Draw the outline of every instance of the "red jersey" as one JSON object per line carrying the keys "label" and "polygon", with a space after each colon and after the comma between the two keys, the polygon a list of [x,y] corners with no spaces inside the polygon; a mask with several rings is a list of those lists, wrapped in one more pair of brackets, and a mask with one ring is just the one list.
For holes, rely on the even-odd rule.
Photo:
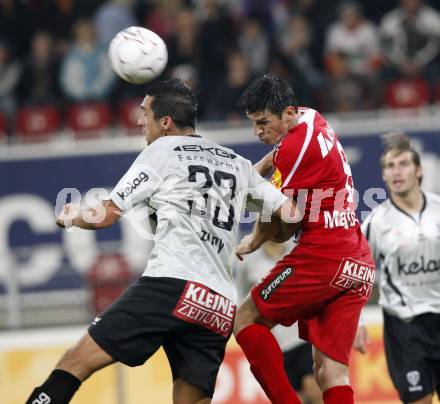
{"label": "red jersey", "polygon": [[284,136],[275,148],[274,159],[274,173],[272,177],[273,184],[282,190],[284,194],[297,200],[299,206],[304,215],[301,225],[301,232],[298,245],[294,250],[299,249],[311,254],[323,256],[342,257],[351,255],[358,256],[369,252],[368,244],[361,231],[358,219],[354,210],[354,188],[350,167],[342,147],[334,131],[323,117],[315,110],[308,108],[299,108],[300,115],[297,125]]}

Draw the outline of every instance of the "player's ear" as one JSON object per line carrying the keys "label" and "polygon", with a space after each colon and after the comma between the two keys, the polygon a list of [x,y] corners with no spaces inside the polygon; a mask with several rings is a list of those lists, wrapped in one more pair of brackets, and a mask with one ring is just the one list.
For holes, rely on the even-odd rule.
{"label": "player's ear", "polygon": [[286,119],[290,120],[294,118],[296,114],[295,109],[293,106],[288,106],[283,110],[282,114],[282,118],[283,117]]}
{"label": "player's ear", "polygon": [[161,118],[161,125],[165,130],[169,130],[172,123],[172,118],[170,116],[166,116]]}

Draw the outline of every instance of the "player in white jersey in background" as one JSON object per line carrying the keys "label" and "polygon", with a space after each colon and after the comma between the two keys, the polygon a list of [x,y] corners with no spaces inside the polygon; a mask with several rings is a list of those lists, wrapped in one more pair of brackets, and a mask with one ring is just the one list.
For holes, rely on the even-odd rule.
{"label": "player in white jersey in background", "polygon": [[[383,179],[389,191],[389,198],[374,209],[363,224],[363,230],[368,240],[378,268],[381,270],[379,304],[383,307],[384,323],[384,342],[388,368],[393,383],[404,403],[431,404],[434,390],[440,395],[440,196],[422,192],[421,185],[423,175],[419,154],[411,145],[408,137],[402,133],[391,133],[384,136],[387,145],[381,157],[381,164]],[[365,350],[365,335],[360,326],[357,341],[358,349]]]}
{"label": "player in white jersey in background", "polygon": [[143,114],[139,121],[149,145],[139,156],[100,207],[104,214],[101,221],[87,219],[99,215],[99,208],[84,208],[80,210],[71,204],[65,206],[57,222],[62,227],[74,226],[92,230],[110,226],[133,207],[146,206],[155,211],[157,222],[153,248],[145,272],[115,303],[95,320],[77,344],[65,353],[45,382],[33,391],[27,402],[31,404],[67,404],[83,381],[96,371],[116,361],[132,366],[141,365],[162,346],[170,363],[173,376],[173,403],[209,403],[213,394],[217,374],[224,355],[226,343],[231,335],[236,306],[236,292],[233,284],[231,260],[243,201],[250,193],[263,201],[263,210],[278,217],[283,213],[289,214],[292,203],[254,170],[251,162],[236,154],[231,150],[196,135],[195,124],[197,109],[196,97],[190,88],[177,79],[152,84],[141,106]]}

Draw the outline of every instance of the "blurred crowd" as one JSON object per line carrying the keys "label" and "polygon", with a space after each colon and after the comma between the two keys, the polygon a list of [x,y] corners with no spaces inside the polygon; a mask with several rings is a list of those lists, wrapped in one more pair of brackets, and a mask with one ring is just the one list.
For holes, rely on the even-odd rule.
{"label": "blurred crowd", "polygon": [[254,77],[271,70],[293,84],[301,104],[330,112],[342,112],[375,109],[386,107],[414,107],[432,104],[440,100],[440,2],[436,0],[383,0],[379,1],[306,0],[0,0],[0,109],[7,131],[12,132],[16,113],[25,106],[56,105],[59,110],[80,102],[103,101],[114,108],[124,100],[142,96],[146,86],[129,85],[115,76],[107,60],[107,48],[111,39],[119,30],[132,25],[144,26],[158,33],[166,41],[169,52],[169,62],[163,77],[178,77],[192,84],[201,98],[200,120],[234,120],[244,118],[236,104],[237,98]]}

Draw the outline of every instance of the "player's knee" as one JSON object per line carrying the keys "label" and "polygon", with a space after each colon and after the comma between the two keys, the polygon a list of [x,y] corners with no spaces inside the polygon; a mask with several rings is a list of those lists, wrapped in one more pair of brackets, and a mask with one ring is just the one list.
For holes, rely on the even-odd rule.
{"label": "player's knee", "polygon": [[211,398],[199,387],[180,378],[177,378],[173,383],[173,404],[208,404],[211,402]]}
{"label": "player's knee", "polygon": [[265,320],[260,314],[252,302],[252,305],[243,304],[237,308],[236,316],[234,322],[234,326],[233,330],[235,336],[242,330],[248,326],[257,323],[261,323],[266,325]]}
{"label": "player's knee", "polygon": [[332,363],[320,363],[314,364],[314,375],[317,382],[320,388],[323,392],[329,388],[336,386],[345,385],[349,385],[349,380],[348,367],[344,365],[334,362]]}
{"label": "player's knee", "polygon": [[319,385],[319,382],[318,378],[319,372],[321,366],[319,364],[315,363],[313,365],[313,374],[315,379],[318,383]]}
{"label": "player's knee", "polygon": [[66,351],[57,364],[55,368],[64,370],[72,374],[80,380],[83,381],[87,379],[93,372],[113,362],[113,359],[107,354],[86,334],[80,340],[76,345]]}

